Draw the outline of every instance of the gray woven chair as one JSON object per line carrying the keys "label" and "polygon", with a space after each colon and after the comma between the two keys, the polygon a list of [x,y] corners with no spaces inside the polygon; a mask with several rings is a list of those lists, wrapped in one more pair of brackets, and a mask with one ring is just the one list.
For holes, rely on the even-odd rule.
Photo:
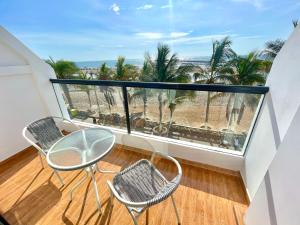
{"label": "gray woven chair", "polygon": [[[51,147],[51,146],[64,136],[59,127],[61,123],[67,121],[72,127],[72,129],[79,130],[80,128],[75,124],[71,121],[65,118],[59,117],[46,117],[31,123],[23,129],[22,134],[25,139],[33,146],[38,150],[41,164],[44,169],[43,161],[42,160],[42,156],[46,156],[47,152]],[[64,185],[62,178],[61,178],[56,170],[54,170],[54,172],[57,176],[59,179],[61,183],[61,185]],[[30,133],[34,140],[33,140],[29,137],[28,133]]]}
{"label": "gray woven chair", "polygon": [[[139,225],[137,221],[142,212],[146,211],[147,217],[148,220],[148,208],[153,205],[157,204],[170,197],[171,197],[178,223],[181,225],[178,211],[174,199],[172,195],[179,185],[182,175],[182,170],[178,161],[171,157],[158,152],[154,152],[151,157],[151,161],[144,159],[140,160],[117,174],[114,178],[112,182],[107,182],[111,192],[111,203],[114,197],[126,206],[133,220],[135,225]],[[174,180],[168,181],[152,163],[156,153],[168,159],[174,163],[177,167],[178,173]]]}

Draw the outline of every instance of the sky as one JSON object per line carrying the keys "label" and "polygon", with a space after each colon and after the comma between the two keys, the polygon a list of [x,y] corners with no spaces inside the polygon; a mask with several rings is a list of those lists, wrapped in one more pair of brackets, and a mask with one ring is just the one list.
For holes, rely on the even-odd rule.
{"label": "sky", "polygon": [[39,56],[44,59],[51,56],[55,59],[63,59],[77,61],[114,59],[121,55],[131,59],[141,59],[147,51],[154,55],[158,43],[164,43],[169,45],[173,52],[177,53],[180,58],[189,58],[211,55],[213,41],[229,36],[233,43],[232,47],[239,54],[246,54],[250,51],[262,49],[266,41],[273,40],[278,38],[287,39],[293,29],[292,20],[300,18],[300,0],[159,0],[137,1],[123,0],[50,0],[46,1],[40,0],[0,0],[0,24],[14,35]]}

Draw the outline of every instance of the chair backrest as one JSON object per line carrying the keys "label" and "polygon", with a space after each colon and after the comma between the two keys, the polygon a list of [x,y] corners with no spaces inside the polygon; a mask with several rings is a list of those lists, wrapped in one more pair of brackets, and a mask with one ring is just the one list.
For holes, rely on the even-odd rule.
{"label": "chair backrest", "polygon": [[34,138],[38,143],[41,147],[43,150],[48,149],[58,140],[63,137],[63,135],[57,126],[53,118],[51,117],[47,117],[42,119],[41,119],[34,122],[27,126],[27,130],[31,133]]}

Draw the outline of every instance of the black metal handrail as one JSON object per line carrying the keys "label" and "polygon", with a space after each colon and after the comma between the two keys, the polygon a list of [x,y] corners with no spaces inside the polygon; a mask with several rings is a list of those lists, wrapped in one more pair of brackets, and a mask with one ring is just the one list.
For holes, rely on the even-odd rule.
{"label": "black metal handrail", "polygon": [[152,82],[140,82],[124,81],[102,80],[91,80],[69,79],[50,79],[50,83],[65,84],[85,85],[104,86],[110,86],[121,87],[123,92],[124,100],[124,107],[126,119],[127,130],[129,134],[131,133],[130,122],[130,117],[128,104],[128,96],[127,89],[128,87],[137,88],[143,88],[164,89],[187,90],[200,91],[223,92],[237,93],[256,94],[265,94],[269,91],[269,87],[263,86],[249,86],[235,85],[213,84],[202,84],[180,83],[174,83]]}
{"label": "black metal handrail", "polygon": [[165,89],[188,90],[200,91],[223,92],[239,93],[256,94],[265,94],[269,91],[269,87],[263,86],[249,86],[235,85],[213,84],[202,84],[180,83],[175,83],[153,82],[147,82],[125,81],[101,80],[91,80],[69,79],[50,79],[51,83],[68,84],[86,85],[107,86],[127,87],[140,88],[144,88]]}

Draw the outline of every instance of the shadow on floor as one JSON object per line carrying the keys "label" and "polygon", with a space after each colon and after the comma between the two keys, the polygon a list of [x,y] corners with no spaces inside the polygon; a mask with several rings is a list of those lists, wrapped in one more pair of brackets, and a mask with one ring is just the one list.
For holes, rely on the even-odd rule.
{"label": "shadow on floor", "polygon": [[50,181],[40,186],[23,199],[16,202],[14,206],[8,211],[4,214],[5,218],[8,218],[11,224],[26,224],[30,217],[31,224],[35,224],[45,214],[53,207],[55,206],[60,199],[62,195],[59,189]]}
{"label": "shadow on floor", "polygon": [[[104,225],[106,224],[108,225],[111,218],[112,210],[113,207],[111,205],[110,198],[106,199],[102,204],[102,215],[97,209],[92,212],[85,221],[81,221],[83,215],[84,209],[87,203],[87,196],[90,189],[91,181],[90,179],[89,182],[86,188],[83,199],[81,204],[81,208],[79,214],[79,215],[75,223],[74,223],[68,218],[67,213],[72,203],[77,205],[77,202],[69,201],[62,215],[62,221],[67,225],[74,225],[89,224],[93,217],[97,216],[96,220],[94,223],[95,225],[98,224]],[[106,206],[103,212],[103,207],[106,205]]]}

